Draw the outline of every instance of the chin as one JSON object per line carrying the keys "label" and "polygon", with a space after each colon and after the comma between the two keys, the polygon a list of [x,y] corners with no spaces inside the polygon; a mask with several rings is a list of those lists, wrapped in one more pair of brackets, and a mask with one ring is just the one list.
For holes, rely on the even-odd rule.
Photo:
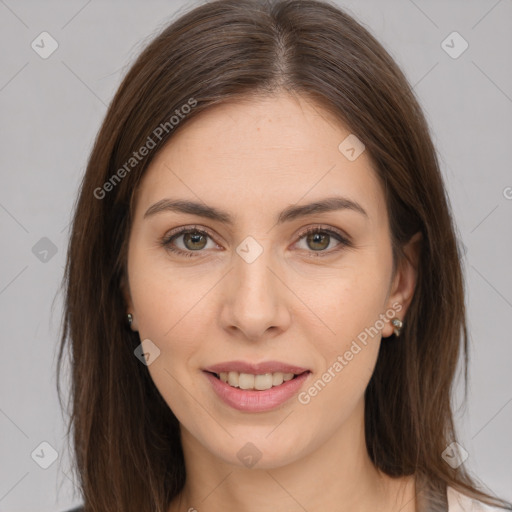
{"label": "chin", "polygon": [[305,451],[301,445],[300,440],[293,436],[290,429],[283,429],[279,436],[275,435],[274,426],[255,429],[243,426],[238,437],[232,429],[228,430],[233,434],[233,438],[225,439],[219,439],[218,445],[212,445],[211,437],[204,446],[214,455],[228,464],[249,469],[258,469],[267,470],[279,468],[295,462],[301,455]]}

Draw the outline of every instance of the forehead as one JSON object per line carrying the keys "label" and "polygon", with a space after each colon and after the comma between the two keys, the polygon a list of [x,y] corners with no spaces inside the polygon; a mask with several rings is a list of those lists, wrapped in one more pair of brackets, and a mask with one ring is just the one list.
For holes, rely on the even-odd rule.
{"label": "forehead", "polygon": [[301,202],[309,202],[335,194],[346,196],[360,203],[371,217],[381,218],[385,209],[383,191],[366,150],[355,159],[349,159],[340,147],[341,142],[353,140],[349,129],[311,100],[286,94],[272,97],[246,99],[219,105],[204,111],[181,128],[153,160],[142,180],[137,201],[137,216],[141,215],[152,203],[169,196],[198,200],[213,206],[230,205],[239,212],[252,207],[261,212],[275,210],[279,206]]}

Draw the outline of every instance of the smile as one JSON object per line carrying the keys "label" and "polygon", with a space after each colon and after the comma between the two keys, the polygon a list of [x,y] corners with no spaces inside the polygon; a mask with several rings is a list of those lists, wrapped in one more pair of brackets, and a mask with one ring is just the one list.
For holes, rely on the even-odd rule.
{"label": "smile", "polygon": [[234,371],[228,372],[220,372],[220,374],[215,374],[222,382],[227,383],[233,387],[248,390],[266,390],[280,385],[284,382],[291,380],[297,376],[296,374],[279,372],[262,374],[256,375],[248,373],[242,373]]}
{"label": "smile", "polygon": [[241,373],[233,371],[216,373],[208,371],[202,371],[209,381],[216,395],[226,404],[235,409],[246,412],[262,412],[271,410],[283,404],[298,393],[311,372],[307,370],[300,374],[286,373],[279,372],[263,374],[256,374]]}

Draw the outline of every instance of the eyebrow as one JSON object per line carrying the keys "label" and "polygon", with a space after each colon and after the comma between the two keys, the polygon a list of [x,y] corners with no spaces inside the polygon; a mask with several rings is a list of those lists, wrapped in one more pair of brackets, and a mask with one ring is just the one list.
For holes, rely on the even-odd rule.
{"label": "eyebrow", "polygon": [[[144,219],[159,213],[169,211],[196,215],[202,217],[217,221],[229,225],[233,225],[235,220],[233,216],[227,212],[211,206],[202,203],[189,200],[164,198],[148,208],[144,215]],[[355,211],[368,218],[368,214],[360,204],[350,199],[338,196],[334,196],[303,205],[293,205],[286,208],[279,214],[276,223],[280,224],[310,215],[327,212],[343,210]]]}

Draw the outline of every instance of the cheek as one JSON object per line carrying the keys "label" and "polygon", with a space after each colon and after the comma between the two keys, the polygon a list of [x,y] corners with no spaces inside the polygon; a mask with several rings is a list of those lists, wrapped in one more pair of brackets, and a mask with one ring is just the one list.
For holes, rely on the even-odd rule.
{"label": "cheek", "polygon": [[136,313],[138,330],[141,338],[148,338],[162,341],[172,336],[173,332],[181,329],[181,323],[187,320],[188,315],[194,312],[194,308],[199,302],[205,292],[201,293],[201,281],[191,276],[185,279],[182,272],[171,267],[166,260],[163,251],[155,256],[155,250],[135,250],[130,254],[129,265],[130,288],[134,309]]}
{"label": "cheek", "polygon": [[191,357],[204,343],[204,333],[210,325],[207,316],[208,295],[215,283],[214,276],[198,266],[197,270],[185,271],[171,267],[163,254],[155,255],[154,251],[144,250],[134,250],[130,256],[129,265],[130,288],[140,339],[150,339],[160,350],[160,363],[165,363],[165,368],[172,372],[185,370]]}
{"label": "cheek", "polygon": [[[159,363],[172,374],[184,376],[195,368],[190,368],[191,360],[204,344],[205,328],[210,323],[204,320],[203,302],[194,287],[189,287],[186,292],[177,291],[178,284],[174,283],[173,288],[160,281],[152,287],[151,282],[145,280],[136,305],[140,340],[149,339],[157,346],[160,351]],[[149,369],[151,373],[159,367],[155,365]],[[180,378],[180,383],[184,380]]]}
{"label": "cheek", "polygon": [[333,415],[340,416],[351,410],[362,396],[371,377],[378,355],[381,339],[381,331],[384,325],[380,317],[386,300],[388,281],[388,273],[387,262],[377,257],[377,253],[364,256],[354,254],[354,261],[346,265],[343,270],[324,281],[321,293],[310,295],[312,302],[311,309],[319,314],[321,321],[329,329],[321,328],[326,333],[318,338],[316,349],[321,355],[322,365],[316,383],[305,398],[304,402],[310,398],[321,410],[331,410]]}
{"label": "cheek", "polygon": [[346,276],[328,287],[323,297],[324,304],[317,303],[317,307],[324,312],[323,320],[335,334],[329,331],[319,339],[315,349],[320,353],[321,366],[315,378],[299,399],[300,406],[305,414],[311,431],[322,432],[330,425],[333,429],[345,422],[361,403],[366,389],[373,372],[378,356],[381,340],[382,320],[379,319],[386,293],[385,287],[378,284],[378,275],[354,273]]}
{"label": "cheek", "polygon": [[[169,407],[180,421],[184,422],[192,412],[202,419],[202,412],[196,401],[191,398],[197,394],[191,388],[196,384],[190,374],[199,371],[192,363],[193,358],[200,350],[204,340],[200,325],[200,319],[204,313],[203,309],[204,303],[201,299],[209,288],[203,290],[202,281],[195,280],[184,282],[183,276],[172,275],[169,271],[163,272],[155,266],[147,265],[142,272],[134,272],[131,284],[132,297],[137,317],[140,340],[150,339],[158,348],[159,356],[147,367],[152,380]],[[200,285],[194,287],[193,283]]]}
{"label": "cheek", "polygon": [[[311,292],[312,288],[304,287],[300,293],[302,297],[306,297],[305,301],[324,326],[325,336],[322,337],[327,341],[326,348],[331,352],[338,351],[367,328],[374,327],[385,304],[388,288],[388,276],[389,270],[384,262],[371,254],[363,256],[354,254],[350,262],[347,257],[345,266],[329,276],[322,276],[321,285]],[[300,289],[301,284],[297,282],[296,289]],[[383,326],[379,323],[377,327],[381,330]]]}

